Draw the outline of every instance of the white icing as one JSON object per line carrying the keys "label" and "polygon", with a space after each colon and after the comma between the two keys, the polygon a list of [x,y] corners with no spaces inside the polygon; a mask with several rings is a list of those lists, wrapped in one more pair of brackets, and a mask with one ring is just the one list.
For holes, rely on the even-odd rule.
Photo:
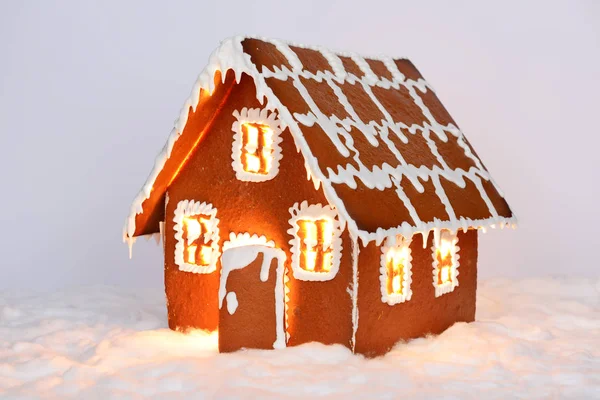
{"label": "white icing", "polygon": [[[235,110],[232,115],[237,119],[232,126],[232,130],[234,133],[232,149],[232,166],[236,174],[237,179],[241,181],[260,182],[271,180],[277,175],[279,168],[279,164],[282,157],[280,142],[282,142],[281,133],[282,129],[277,118],[277,114],[266,109],[253,109],[243,108],[241,111]],[[273,140],[272,147],[271,164],[267,174],[260,174],[244,171],[241,158],[242,156],[242,148],[243,140],[242,123],[254,123],[268,126],[272,130]]]}
{"label": "white icing", "polygon": [[[264,71],[260,78],[271,77],[282,79],[291,79],[303,99],[310,108],[310,113],[304,115],[296,114],[292,115],[275,99],[269,99],[270,103],[276,104],[282,119],[289,127],[297,146],[305,158],[309,178],[315,181],[315,186],[322,184],[328,201],[337,208],[342,218],[348,221],[350,232],[365,242],[376,240],[380,243],[387,236],[398,234],[409,236],[417,232],[422,233],[443,222],[455,230],[471,220],[463,218],[457,219],[439,180],[440,175],[461,187],[465,185],[464,176],[473,181],[490,210],[490,218],[477,221],[476,227],[490,222],[516,223],[516,217],[506,218],[500,217],[480,184],[480,178],[490,179],[489,174],[469,149],[460,131],[452,123],[445,126],[438,123],[416,93],[416,89],[423,91],[432,89],[422,78],[417,81],[406,80],[389,57],[378,58],[391,72],[393,80],[376,77],[365,59],[355,54],[350,55],[366,76],[360,79],[352,74],[342,74],[343,66],[338,56],[332,57],[332,53],[319,48],[307,47],[321,52],[328,61],[334,72],[320,71],[314,74],[303,69],[300,60],[288,46],[279,41],[269,39],[287,59],[293,70]],[[423,189],[417,178],[432,178],[436,192],[445,206],[451,220],[423,222],[419,219],[409,199],[405,196],[400,198],[411,213],[415,223],[375,232],[360,231],[346,211],[344,205],[332,189],[330,183],[343,183],[356,188],[355,179],[360,179],[367,187],[381,189],[391,187],[394,182],[398,184],[404,176],[422,193]],[[337,171],[328,170],[328,177],[321,171],[296,122],[309,127],[318,122],[342,156],[348,156],[351,150],[356,154],[353,158],[359,166],[358,170],[352,166],[338,166]],[[422,125],[407,126],[401,122],[395,122],[369,88],[374,85],[386,88],[405,86],[427,119]],[[352,144],[351,138],[344,130],[355,126],[374,146],[378,136],[398,158],[399,166],[394,168],[387,164],[370,170],[365,167]],[[406,163],[399,152],[387,137],[388,133],[397,135],[404,143],[408,141],[400,129],[405,129],[414,134],[422,134],[442,167],[427,168],[423,166],[417,167]],[[300,76],[307,79],[326,80],[351,118],[341,120],[335,116],[329,117],[323,115],[300,80]],[[374,103],[385,117],[384,121],[378,122],[374,121],[362,122],[341,91],[334,82],[339,82],[345,78],[348,83],[361,84]],[[477,167],[472,167],[467,171],[450,169],[437,150],[435,143],[428,136],[432,131],[443,141],[447,140],[447,133],[455,135],[459,144],[465,151],[465,155],[473,160]],[[346,139],[344,144],[340,136]]]}
{"label": "white icing", "polygon": [[285,324],[286,342],[288,342],[291,336],[289,330],[289,316],[288,318],[289,302],[290,299],[289,294],[290,293],[289,282],[290,280],[288,274],[290,269],[286,269],[284,273],[284,306]]}
{"label": "white icing", "polygon": [[[433,256],[433,281],[432,283],[435,289],[435,296],[439,297],[444,294],[454,291],[455,287],[459,286],[458,277],[459,273],[458,268],[460,265],[459,261],[460,256],[458,252],[460,248],[457,246],[458,240],[458,236],[454,233],[448,230],[444,230],[434,229],[434,243],[431,249]],[[451,258],[452,262],[451,273],[451,280],[438,285],[438,275],[439,271],[437,258],[436,255],[436,249],[440,247],[442,240],[451,242]]]}
{"label": "white icing", "polygon": [[[181,200],[177,206],[173,220],[175,223],[174,228],[176,241],[174,258],[176,263],[181,271],[196,273],[206,274],[214,272],[220,255],[219,246],[219,232],[218,225],[219,221],[216,217],[217,210],[209,203],[190,200]],[[209,217],[207,229],[208,233],[204,237],[204,243],[212,248],[209,265],[205,266],[185,263],[184,258],[184,253],[186,246],[183,237],[183,221],[185,217],[195,216],[196,215],[205,215]],[[195,239],[201,240],[201,238],[191,238]]]}
{"label": "white icing", "polygon": [[[435,119],[418,94],[433,89],[424,79],[410,80],[403,75],[390,57],[370,57],[370,59],[382,61],[392,75],[392,79],[381,78],[374,74],[365,58],[353,53],[335,53],[322,48],[293,44],[298,47],[319,51],[328,62],[333,72],[328,71],[308,72],[289,44],[282,41],[257,37],[276,46],[291,67],[262,67],[261,74],[243,50],[241,42],[248,37],[239,36],[225,40],[211,56],[209,64],[201,74],[162,153],[158,156],[154,169],[143,188],[134,201],[126,225],[124,237],[129,242],[135,231],[135,215],[142,212],[142,202],[149,197],[154,181],[170,154],[171,149],[187,122],[187,111],[191,105],[195,109],[202,89],[210,94],[214,88],[213,77],[216,71],[221,71],[223,80],[228,69],[235,71],[237,82],[243,72],[253,78],[257,90],[256,97],[262,105],[266,99],[265,109],[279,111],[280,128],[288,127],[298,150],[304,156],[308,179],[313,181],[316,189],[322,185],[328,203],[335,207],[340,219],[346,221],[351,235],[360,238],[365,245],[372,240],[380,244],[386,237],[398,235],[409,237],[416,233],[422,233],[424,238],[432,228],[455,230],[466,227],[483,228],[491,226],[516,225],[517,220],[514,214],[508,218],[499,216],[481,183],[481,179],[489,180],[501,192],[478,158],[470,150],[461,131],[451,123],[443,125]],[[332,184],[341,183],[355,188],[357,178],[367,187],[380,189],[395,187],[400,199],[409,211],[414,223],[410,224],[405,222],[396,227],[386,229],[378,228],[374,233],[359,229],[335,191]],[[473,181],[481,197],[489,209],[490,217],[476,220],[456,216],[452,206],[440,182],[440,175],[460,187],[465,187],[465,177]],[[386,108],[380,103],[371,90],[375,86],[387,89],[404,87],[425,116],[425,122],[408,126],[400,121],[394,121]],[[420,193],[424,190],[418,179],[430,179],[437,195],[448,213],[449,220],[421,221],[410,200],[398,186],[404,178],[408,179]],[[334,170],[322,171],[303,135],[301,126],[311,126],[317,122],[342,156],[349,157],[358,165],[358,169],[351,165],[340,165]],[[440,166],[430,168],[408,164],[390,139],[390,135],[395,135],[405,144],[408,139],[402,129],[410,135],[422,135]],[[386,146],[397,157],[398,163],[395,167],[385,163],[380,167],[366,168],[347,131],[351,128],[358,129],[373,146]],[[329,117],[322,113],[302,83],[300,77],[326,83],[332,87],[337,99],[350,117],[342,120],[335,116]],[[385,118],[380,121],[362,121],[337,85],[343,82],[360,85]],[[290,79],[311,110],[307,115],[291,114],[266,84],[265,78]],[[439,152],[430,134],[445,142],[451,136],[455,137],[458,144],[475,164],[467,171],[460,169],[451,169]],[[349,56],[366,76],[360,78],[346,71],[339,56]]]}
{"label": "white icing", "polygon": [[162,239],[163,245],[164,248],[165,232],[165,223],[164,221],[160,221],[159,224],[159,237],[158,242],[159,244]]}
{"label": "white icing", "polygon": [[124,240],[127,244],[128,245],[129,259],[132,259],[133,244],[135,243],[136,239],[136,237],[126,236],[124,236]]}
{"label": "white icing", "polygon": [[249,55],[245,54],[241,45],[242,37],[237,37],[224,40],[216,50],[211,54],[208,64],[199,75],[188,98],[185,102],[165,145],[155,160],[154,167],[140,191],[133,200],[124,228],[124,240],[128,241],[127,237],[133,237],[136,229],[135,216],[143,212],[142,203],[149,198],[158,174],[162,171],[166,162],[170,157],[174,145],[181,135],[186,125],[190,107],[195,111],[201,95],[211,95],[215,88],[214,76],[217,71],[221,72],[221,81],[225,82],[227,70],[234,70],[236,82],[240,82],[242,73],[246,73],[252,76],[256,74],[256,69],[250,59]]}
{"label": "white icing", "polygon": [[[410,246],[411,242],[411,238],[405,238],[399,235],[388,237],[381,249],[380,268],[380,277],[381,301],[389,305],[393,305],[405,302],[410,300],[412,296],[412,291],[411,287],[412,279],[412,258]],[[404,267],[402,285],[402,293],[400,294],[395,293],[389,294],[387,290],[388,273],[387,268],[387,254],[389,250],[402,251],[407,251],[407,258]]]}
{"label": "white icing", "polygon": [[[341,232],[344,230],[344,224],[339,219],[335,209],[328,205],[324,206],[320,204],[309,205],[306,200],[301,203],[296,203],[289,209],[291,216],[289,221],[290,227],[288,233],[293,237],[290,241],[291,261],[293,274],[295,279],[309,281],[325,281],[333,279],[338,272],[341,258],[342,246]],[[333,237],[331,242],[332,260],[332,264],[330,270],[326,272],[316,272],[304,270],[300,266],[300,255],[301,257],[299,230],[298,220],[313,220],[326,219],[332,223],[332,228]]]}
{"label": "white icing", "polygon": [[265,252],[265,258],[269,257],[278,259],[278,264],[276,273],[275,301],[277,326],[276,331],[276,340],[273,345],[274,350],[286,347],[287,340],[286,327],[287,318],[284,314],[285,310],[285,293],[283,285],[284,281],[285,264],[286,256],[284,251],[280,249],[274,248]]}
{"label": "white icing", "polygon": [[232,233],[229,241],[224,244],[224,249],[221,261],[221,273],[219,291],[219,308],[223,307],[223,300],[227,297],[227,301],[228,313],[233,314],[229,309],[229,295],[227,292],[227,282],[230,272],[234,270],[242,269],[251,264],[257,257],[259,253],[263,253],[263,259],[260,271],[260,280],[265,283],[268,279],[271,264],[273,259],[277,259],[275,290],[274,294],[276,326],[276,340],[273,345],[273,348],[283,348],[286,344],[285,319],[284,310],[285,305],[284,278],[284,272],[286,256],[284,251],[275,247],[272,241],[268,241],[264,236],[259,236],[255,235],[251,236],[247,233],[237,235]]}
{"label": "white icing", "polygon": [[228,314],[233,315],[237,309],[238,305],[237,296],[235,292],[229,292],[226,296],[227,308]]}
{"label": "white icing", "polygon": [[243,233],[237,233],[231,232],[228,240],[224,242],[223,247],[223,251],[234,247],[238,247],[252,245],[263,245],[269,247],[276,247],[273,241],[268,239],[263,235],[260,236],[256,234],[251,235],[247,232]]}
{"label": "white icing", "polygon": [[[159,223],[159,230],[162,229],[161,234],[162,232],[163,238],[163,254],[166,255],[166,234],[167,230],[166,228],[166,224],[163,220],[162,223]],[[166,221],[166,216],[168,215],[167,210],[169,202],[169,193],[170,192],[166,191],[165,196],[164,215]]]}
{"label": "white icing", "polygon": [[358,327],[359,320],[358,297],[358,268],[359,252],[359,248],[357,240],[353,239],[351,243],[352,243],[352,267],[353,271],[352,290],[352,324],[353,328],[352,337],[352,350],[354,353],[356,342],[356,335]]}

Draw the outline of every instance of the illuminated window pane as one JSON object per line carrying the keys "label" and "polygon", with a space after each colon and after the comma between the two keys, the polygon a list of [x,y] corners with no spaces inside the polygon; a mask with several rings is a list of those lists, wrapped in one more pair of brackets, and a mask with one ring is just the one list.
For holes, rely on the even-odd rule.
{"label": "illuminated window pane", "polygon": [[298,232],[300,243],[300,268],[306,271],[313,272],[327,272],[331,271],[333,260],[332,248],[333,238],[333,226],[332,222],[326,219],[313,220],[305,219],[301,219],[297,222],[299,227]]}
{"label": "illuminated window pane", "polygon": [[456,246],[458,239],[455,234],[447,230],[441,230],[439,239],[434,245],[434,275],[433,284],[435,288],[436,298],[446,293],[452,292],[458,284],[458,268],[459,264],[457,254],[458,247]]}
{"label": "illuminated window pane", "polygon": [[412,297],[412,291],[411,287],[412,279],[411,251],[410,247],[412,239],[411,237],[406,238],[401,235],[387,237],[382,248],[380,270],[380,277],[382,301],[391,306],[409,301]]}
{"label": "illuminated window pane", "polygon": [[403,285],[405,277],[405,267],[407,262],[408,252],[408,248],[391,247],[387,252],[386,257],[387,279],[387,293],[390,294],[402,295],[404,290]]}
{"label": "illuminated window pane", "polygon": [[184,262],[188,264],[203,266],[207,266],[211,264],[212,250],[212,242],[210,239],[210,233],[209,228],[210,217],[203,215],[186,216],[183,220],[183,233],[182,238],[184,241]]}
{"label": "illuminated window pane", "polygon": [[264,175],[268,174],[272,164],[273,152],[273,131],[269,126],[265,125],[250,123],[244,123],[242,126],[242,158],[241,156],[242,166],[244,171],[256,174]]}
{"label": "illuminated window pane", "polygon": [[452,281],[452,261],[453,247],[452,241],[447,238],[442,238],[440,245],[436,250],[436,256],[438,268],[438,272],[437,276],[438,282],[438,286]]}

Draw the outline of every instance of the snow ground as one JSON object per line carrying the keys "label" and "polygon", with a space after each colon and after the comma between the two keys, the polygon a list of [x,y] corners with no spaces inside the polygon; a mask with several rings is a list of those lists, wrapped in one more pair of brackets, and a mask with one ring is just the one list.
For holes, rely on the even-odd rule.
{"label": "snow ground", "polygon": [[491,280],[479,284],[477,323],[455,325],[440,336],[399,344],[386,356],[369,360],[353,355],[344,347],[310,344],[278,351],[249,351],[220,355],[216,351],[216,336],[199,332],[185,335],[167,330],[163,295],[158,291],[129,291],[123,288],[103,287],[76,288],[49,294],[40,294],[6,291],[0,295],[0,399],[65,399],[228,398],[275,398],[298,397],[353,398],[600,398],[600,279],[547,278],[534,280]]}

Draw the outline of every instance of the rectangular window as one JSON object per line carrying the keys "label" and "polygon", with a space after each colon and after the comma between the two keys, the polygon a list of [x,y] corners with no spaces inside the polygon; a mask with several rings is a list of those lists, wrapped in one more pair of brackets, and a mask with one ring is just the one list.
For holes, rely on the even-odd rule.
{"label": "rectangular window", "polygon": [[181,200],[178,204],[173,217],[176,243],[175,248],[175,263],[181,271],[204,274],[208,274],[216,271],[216,263],[220,256],[219,241],[219,231],[218,226],[219,220],[216,216],[217,210],[211,204],[192,200]]}
{"label": "rectangular window", "polygon": [[412,259],[410,246],[412,238],[405,238],[400,235],[388,237],[384,243],[382,249],[380,268],[381,297],[382,301],[392,306],[410,300],[412,296],[412,291],[411,287],[412,279],[411,263]]}
{"label": "rectangular window", "polygon": [[271,167],[273,148],[273,131],[266,125],[251,123],[244,123],[242,126],[242,162],[244,171],[257,174],[267,175]]}
{"label": "rectangular window", "polygon": [[300,250],[301,254],[300,261],[300,268],[306,271],[313,272],[331,272],[332,261],[333,224],[325,219],[314,220],[302,219],[297,221],[299,229],[298,234],[300,241]]}
{"label": "rectangular window", "polygon": [[457,254],[458,248],[457,244],[458,240],[456,234],[446,230],[442,230],[433,248],[434,253],[433,255],[434,259],[433,266],[434,280],[433,284],[435,288],[436,297],[453,291],[458,284],[458,268],[459,264]]}
{"label": "rectangular window", "polygon": [[397,248],[392,248],[388,250],[386,266],[387,270],[387,291],[389,295],[394,294],[403,295],[403,286],[405,265],[407,257],[407,252]]}
{"label": "rectangular window", "polygon": [[249,109],[245,107],[242,110],[233,110],[233,116],[235,120],[232,125],[233,136],[232,145],[232,166],[238,180],[248,182],[264,182],[272,179],[278,174],[279,164],[282,158],[281,148],[282,136],[282,125],[276,112],[257,108]]}
{"label": "rectangular window", "polygon": [[290,228],[287,232],[294,238],[290,241],[291,247],[291,265],[294,279],[306,281],[326,281],[334,279],[338,272],[341,258],[342,242],[341,236],[342,228],[335,209],[328,205],[315,204],[309,205],[307,201],[295,204],[289,209],[291,216],[289,223]]}
{"label": "rectangular window", "polygon": [[210,217],[206,215],[195,215],[183,218],[183,233],[182,237],[185,243],[184,258],[184,263],[201,266],[206,266],[210,265],[212,257],[212,246],[209,229],[210,223]]}
{"label": "rectangular window", "polygon": [[436,249],[436,257],[438,265],[438,269],[437,280],[439,285],[452,281],[452,277],[451,273],[452,269],[452,257],[451,242],[446,241],[442,241],[441,246]]}

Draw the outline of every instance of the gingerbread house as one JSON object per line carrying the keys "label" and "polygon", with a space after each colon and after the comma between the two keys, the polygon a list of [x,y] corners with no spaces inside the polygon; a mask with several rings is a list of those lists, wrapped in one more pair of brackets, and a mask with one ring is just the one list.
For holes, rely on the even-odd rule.
{"label": "gingerbread house", "polygon": [[200,75],[146,183],[134,201],[124,229],[125,240],[131,245],[137,236],[159,234],[164,242],[164,271],[169,327],[184,331],[190,329],[218,330],[220,352],[228,352],[243,348],[281,348],[313,341],[348,346],[353,352],[372,356],[385,353],[398,341],[441,332],[456,322],[475,320],[478,230],[494,227],[514,226],[517,221],[485,166],[427,82],[408,59],[387,57],[365,58],[353,53],[336,53],[320,47],[301,46],[264,38],[234,37],[221,43]]}

